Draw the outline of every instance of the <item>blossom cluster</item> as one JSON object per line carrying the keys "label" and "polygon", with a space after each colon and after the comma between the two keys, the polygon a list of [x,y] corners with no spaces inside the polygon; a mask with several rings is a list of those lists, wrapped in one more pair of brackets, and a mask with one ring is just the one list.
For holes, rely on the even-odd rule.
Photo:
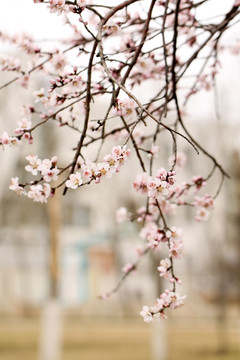
{"label": "blossom cluster", "polygon": [[13,191],[19,196],[25,195],[30,199],[31,199],[36,202],[45,203],[46,203],[51,194],[51,186],[47,183],[32,185],[29,188],[29,192],[25,191],[24,186],[19,184],[19,180],[18,177],[13,177],[15,178],[11,178],[9,189]]}
{"label": "blossom cluster", "polygon": [[[55,13],[56,13],[59,15],[64,12],[73,11],[74,11],[75,7],[74,5],[67,5],[67,1],[65,0],[50,0],[48,5],[50,12]],[[76,3],[78,7],[83,8],[86,6],[87,2],[86,0],[77,0]],[[33,0],[34,3],[40,3],[44,2],[44,0]]]}
{"label": "blossom cluster", "polygon": [[0,145],[2,145],[3,149],[5,145],[16,146],[20,145],[21,143],[21,142],[18,137],[12,136],[11,136],[5,131],[4,131],[0,138]]}
{"label": "blossom cluster", "polygon": [[[193,189],[193,195],[198,192],[207,184],[203,177],[197,175],[192,177],[191,182],[185,183],[181,186],[176,184],[175,171],[166,171],[163,167],[156,171],[156,177],[150,176],[146,173],[138,175],[136,181],[134,181],[133,186],[136,191],[146,196],[148,204],[147,207],[143,206],[136,210],[136,214],[129,213],[126,208],[122,207],[117,211],[117,219],[120,224],[128,220],[135,220],[143,225],[139,235],[144,242],[144,246],[138,245],[136,251],[140,258],[150,251],[167,246],[168,252],[168,257],[161,259],[157,269],[161,277],[169,281],[173,288],[165,291],[156,302],[155,307],[144,306],[141,314],[146,322],[150,322],[157,318],[166,318],[165,311],[166,308],[175,308],[183,304],[184,296],[182,297],[175,291],[176,285],[181,285],[182,281],[174,272],[174,260],[182,258],[183,248],[183,230],[174,226],[168,227],[165,219],[165,215],[174,214],[178,206],[183,205],[194,206],[197,210],[196,221],[207,220],[209,215],[209,210],[214,207],[214,202],[212,197],[206,193],[203,197],[195,195],[193,203],[189,203],[182,198],[187,197],[191,189]],[[175,165],[180,168],[186,163],[186,156],[180,153],[179,157],[175,159],[172,157],[168,160],[171,166],[176,159]],[[124,274],[127,275],[137,269],[138,261],[126,264],[123,268]]]}
{"label": "blossom cluster", "polygon": [[57,162],[58,160],[56,156],[52,157],[50,161],[50,159],[45,159],[43,160],[39,159],[37,155],[30,155],[26,157],[29,163],[26,167],[25,165],[25,170],[32,173],[32,175],[36,176],[39,172],[42,176],[44,181],[49,182],[58,180],[59,169],[57,167]]}
{"label": "blossom cluster", "polygon": [[0,67],[1,71],[14,71],[19,72],[20,70],[20,60],[9,56],[3,56],[3,54],[0,58]]}
{"label": "blossom cluster", "polygon": [[[130,155],[130,149],[127,149],[126,146],[119,146],[113,146],[111,153],[104,156],[102,163],[95,163],[88,160],[83,162],[79,159],[79,166],[82,170],[82,174],[85,180],[88,182],[94,181],[96,184],[101,182],[102,177],[111,178],[113,174],[119,172],[121,167],[126,163],[127,159]],[[83,183],[81,173],[77,171],[75,174],[71,174],[69,179],[66,183],[66,186],[70,188],[75,189]]]}
{"label": "blossom cluster", "polygon": [[169,308],[171,309],[175,309],[180,307],[184,304],[184,300],[187,296],[181,296],[177,293],[168,289],[161,294],[159,298],[157,298],[154,306],[150,307],[145,305],[140,313],[140,314],[143,318],[145,322],[149,323],[151,322],[155,319],[166,318],[165,310]]}
{"label": "blossom cluster", "polygon": [[175,171],[173,171],[167,172],[164,168],[160,168],[157,172],[156,176],[154,178],[145,173],[138,175],[136,180],[133,184],[135,190],[143,194],[148,194],[149,198],[156,199],[162,199],[168,195],[170,187],[175,183],[174,177],[175,173]]}
{"label": "blossom cluster", "polygon": [[214,201],[212,197],[208,194],[207,194],[203,197],[198,197],[200,196],[195,197],[194,202],[194,204],[197,209],[197,213],[195,219],[197,221],[201,221],[208,220],[210,213],[210,211],[209,210],[214,208]]}
{"label": "blossom cluster", "polygon": [[114,108],[113,113],[115,115],[126,117],[126,119],[131,119],[135,114],[136,104],[134,101],[134,100],[128,98],[126,99],[117,99],[117,106]]}
{"label": "blossom cluster", "polygon": [[20,115],[21,113],[22,117],[20,121],[18,121],[18,127],[14,129],[15,135],[16,136],[13,136],[9,135],[5,130],[3,133],[0,137],[0,143],[3,147],[3,149],[5,145],[14,146],[18,146],[22,145],[22,139],[27,139],[30,145],[31,144],[33,143],[33,138],[31,133],[32,125],[32,121],[31,117],[35,110],[34,110],[33,106],[29,105],[23,105],[20,110]]}
{"label": "blossom cluster", "polygon": [[[45,159],[43,160],[39,159],[37,155],[30,155],[25,158],[28,160],[28,165],[25,166],[25,170],[35,176],[40,174],[41,178],[31,183],[28,191],[25,190],[26,185],[20,185],[18,177],[11,178],[9,189],[15,192],[18,196],[24,195],[36,202],[47,202],[47,200],[51,194],[51,189],[50,182],[58,180],[58,176],[60,171],[57,167],[57,162],[58,160],[56,156],[52,157],[52,159]],[[38,182],[45,181],[45,183],[41,184]]]}
{"label": "blossom cluster", "polygon": [[[49,183],[53,181],[57,181],[60,174],[60,171],[57,166],[58,158],[55,156],[50,159],[41,160],[37,155],[29,155],[25,158],[28,160],[28,165],[25,166],[25,170],[35,176],[40,175],[40,179],[33,181],[28,192],[24,188],[26,187],[19,184],[19,179],[16,177],[11,179],[11,182],[9,188],[19,195],[26,195],[31,199],[37,202],[47,202],[48,197],[52,194],[52,189]],[[97,184],[104,177],[110,178],[115,173],[119,172],[121,167],[125,164],[130,154],[130,149],[128,149],[124,146],[113,146],[111,153],[106,155],[101,163],[95,163],[88,161],[82,162],[80,159],[77,166],[81,168],[82,174],[79,172],[71,173],[65,182],[66,188],[76,189],[83,184],[82,175],[88,184],[93,181]],[[44,185],[40,184],[44,180]]]}

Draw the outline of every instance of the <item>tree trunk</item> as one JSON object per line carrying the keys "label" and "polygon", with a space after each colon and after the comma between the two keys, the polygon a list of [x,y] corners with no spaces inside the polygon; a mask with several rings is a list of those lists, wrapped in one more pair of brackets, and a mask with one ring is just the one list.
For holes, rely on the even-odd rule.
{"label": "tree trunk", "polygon": [[49,269],[50,291],[50,297],[43,310],[41,324],[41,329],[39,351],[39,360],[61,360],[61,354],[62,316],[61,307],[58,300],[59,272],[59,239],[61,220],[60,199],[58,194],[57,194],[48,202],[49,227]]}

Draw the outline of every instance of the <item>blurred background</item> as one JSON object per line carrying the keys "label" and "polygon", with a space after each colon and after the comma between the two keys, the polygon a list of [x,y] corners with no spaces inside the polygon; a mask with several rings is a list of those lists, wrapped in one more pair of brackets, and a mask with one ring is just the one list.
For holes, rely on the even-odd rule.
{"label": "blurred background", "polygon": [[[169,319],[153,324],[145,324],[139,314],[144,304],[151,304],[165,286],[155,269],[162,254],[144,259],[137,273],[130,276],[119,291],[107,300],[99,300],[99,295],[112,289],[120,278],[124,264],[135,259],[134,248],[139,242],[137,225],[132,223],[117,224],[115,217],[117,208],[124,206],[133,211],[141,205],[141,200],[129,185],[134,179],[139,165],[131,163],[110,181],[75,192],[69,191],[66,197],[56,196],[46,205],[36,203],[24,198],[19,199],[7,189],[11,176],[17,176],[22,180],[25,175],[26,155],[37,152],[41,158],[57,154],[62,159],[72,157],[62,144],[66,136],[53,126],[38,131],[38,142],[31,147],[7,148],[0,152],[1,171],[0,186],[0,360],[74,360],[80,358],[86,360],[179,360],[218,359],[231,360],[240,358],[240,199],[239,92],[240,56],[224,53],[221,59],[223,72],[217,77],[218,105],[216,112],[215,94],[211,92],[200,93],[187,106],[186,120],[193,133],[224,166],[230,175],[216,201],[216,207],[207,223],[195,223],[193,209],[185,208],[178,217],[179,224],[184,230],[184,258],[177,262],[177,273],[183,281],[180,292],[187,295],[185,307],[169,313]],[[4,30],[19,32],[23,30],[44,38],[51,31],[52,37],[59,36],[61,21],[30,1],[12,1],[0,3],[0,20]],[[21,103],[32,103],[32,93],[14,85],[3,89],[0,99],[0,130],[12,133],[19,119],[19,111]],[[191,176],[209,172],[211,165],[202,155],[197,156],[191,152],[188,146],[180,141],[180,148],[188,157],[187,166],[182,179],[188,180]],[[225,44],[233,44],[238,38],[239,26],[235,26],[224,38]],[[171,153],[168,144],[163,142],[161,149],[161,159],[166,162]],[[209,184],[208,192],[214,194],[220,180],[216,175]],[[17,54],[14,49],[3,43],[0,48],[1,53]],[[31,86],[38,89],[45,84],[36,77]],[[11,79],[11,75],[1,73],[1,84]],[[94,106],[96,114],[104,105],[104,101]],[[224,8],[224,1],[217,1],[219,6]]]}

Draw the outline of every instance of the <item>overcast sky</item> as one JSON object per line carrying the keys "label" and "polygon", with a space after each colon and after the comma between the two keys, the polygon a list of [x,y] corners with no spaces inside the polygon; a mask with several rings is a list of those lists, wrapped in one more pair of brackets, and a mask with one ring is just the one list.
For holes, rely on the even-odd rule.
{"label": "overcast sky", "polygon": [[[45,5],[41,4],[34,4],[32,0],[0,0],[0,28],[14,32],[22,30],[28,31],[35,35],[41,36],[58,35],[60,30],[59,26],[62,22],[58,16],[50,14]],[[206,12],[208,17],[223,13],[229,9],[235,0],[209,0],[206,6],[199,7],[202,9],[198,16],[202,18],[206,17]],[[109,3],[113,3],[117,0],[108,0]],[[105,0],[101,1],[105,3]]]}
{"label": "overcast sky", "polygon": [[[34,4],[32,0],[0,0],[0,30],[4,30],[13,33],[17,33],[24,31],[39,39],[43,39],[48,38],[52,39],[60,37],[66,32],[63,29],[61,17],[54,14],[50,14],[45,5],[41,4]],[[239,83],[240,69],[240,54],[236,56],[229,55],[225,52],[221,57],[223,66],[221,75],[218,80],[219,90],[219,94],[223,96],[219,105],[223,116],[229,117],[232,121],[239,122],[240,104],[239,99],[240,87]],[[229,10],[234,2],[234,0],[209,0],[205,8],[202,6],[202,12],[198,14],[199,18],[211,17],[225,12]],[[240,39],[240,23],[235,27],[229,30],[223,39],[224,43],[230,45],[238,38]],[[206,117],[213,99],[208,94],[201,92],[200,97],[204,103],[202,110]],[[3,53],[7,51],[8,47],[0,45],[0,52]],[[197,99],[192,102],[192,107],[191,111],[194,111]],[[112,3],[116,0],[110,1]]]}

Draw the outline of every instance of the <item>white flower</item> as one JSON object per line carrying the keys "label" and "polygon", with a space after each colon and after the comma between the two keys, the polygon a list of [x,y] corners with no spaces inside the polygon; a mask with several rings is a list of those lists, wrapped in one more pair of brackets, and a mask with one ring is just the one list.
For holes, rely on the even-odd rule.
{"label": "white flower", "polygon": [[71,174],[69,178],[70,179],[66,181],[66,187],[74,189],[79,188],[77,187],[81,185],[83,181],[82,182],[81,174],[78,172],[74,173],[76,174]]}
{"label": "white flower", "polygon": [[41,161],[41,163],[38,168],[39,171],[44,172],[45,170],[45,172],[51,169],[52,165],[52,164],[51,160],[47,159],[45,159]]}
{"label": "white flower", "polygon": [[171,267],[171,263],[169,258],[166,258],[160,261],[160,266],[157,268],[160,273],[159,275],[162,277],[164,277],[166,279],[171,279],[170,269]]}
{"label": "white flower", "polygon": [[104,156],[103,160],[107,163],[108,163],[109,167],[109,172],[111,173],[115,173],[117,170],[119,166],[119,162],[117,158],[118,157],[112,154],[106,154],[108,155]]}
{"label": "white flower", "polygon": [[202,207],[198,209],[196,215],[195,220],[200,222],[201,221],[207,221],[209,217],[210,213],[205,207]]}
{"label": "white flower", "polygon": [[95,174],[97,170],[97,168],[96,164],[91,162],[92,161],[86,160],[86,163],[81,165],[81,167],[83,171],[83,176],[88,179],[91,179],[94,175],[95,177]]}
{"label": "white flower", "polygon": [[25,158],[29,161],[29,165],[25,166],[25,170],[32,173],[32,174],[36,176],[37,175],[39,170],[39,166],[41,165],[41,161],[38,157],[37,155],[30,155]]}
{"label": "white flower", "polygon": [[183,305],[184,305],[184,301],[183,301],[186,297],[186,295],[182,296],[181,296],[177,293],[172,293],[171,296],[171,302],[170,307],[171,309],[175,309]]}
{"label": "white flower", "polygon": [[83,7],[87,5],[87,0],[77,0],[77,3],[79,7]]}
{"label": "white flower", "polygon": [[45,98],[44,92],[44,88],[42,88],[33,92],[33,96],[36,98],[35,101],[36,102],[42,101],[40,100],[43,98]]}
{"label": "white flower", "polygon": [[15,192],[18,196],[25,195],[26,195],[26,193],[23,187],[19,186],[18,177],[13,178],[12,176],[10,183],[9,189]]}
{"label": "white flower", "polygon": [[15,130],[17,131],[18,130],[22,131],[20,130],[29,130],[31,128],[32,124],[32,123],[29,119],[25,118],[22,119],[22,120],[18,122],[19,128]]}
{"label": "white flower", "polygon": [[56,168],[50,169],[42,170],[42,173],[44,181],[48,182],[55,181],[58,179],[59,170],[55,167]]}
{"label": "white flower", "polygon": [[145,322],[149,323],[153,321],[153,316],[151,312],[149,307],[145,305],[140,313],[140,314],[144,319]]}
{"label": "white flower", "polygon": [[51,188],[49,184],[45,183],[42,185],[40,184],[36,185],[32,185],[28,193],[28,197],[34,201],[36,202],[40,202],[42,203],[47,202],[47,200],[49,197],[51,193]]}
{"label": "white flower", "polygon": [[116,212],[116,218],[118,223],[122,223],[129,219],[129,215],[126,208],[124,207],[119,208]]}
{"label": "white flower", "polygon": [[109,173],[110,167],[108,163],[104,162],[102,163],[98,163],[97,166],[96,176],[104,176],[111,177],[111,175],[113,174]]}
{"label": "white flower", "polygon": [[112,21],[108,21],[107,24],[104,25],[103,28],[105,31],[107,35],[119,35],[121,31],[121,30],[118,24]]}

